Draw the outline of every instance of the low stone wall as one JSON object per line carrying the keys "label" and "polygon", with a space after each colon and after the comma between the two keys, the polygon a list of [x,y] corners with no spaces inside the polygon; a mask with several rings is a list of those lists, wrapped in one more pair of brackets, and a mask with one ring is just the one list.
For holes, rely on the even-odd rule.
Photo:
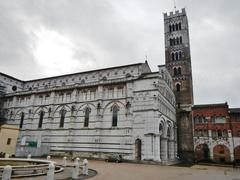
{"label": "low stone wall", "polygon": [[46,146],[36,147],[25,147],[17,146],[16,151],[16,157],[25,157],[29,154],[33,155],[31,156],[34,157],[39,157],[47,155],[50,153],[50,147]]}

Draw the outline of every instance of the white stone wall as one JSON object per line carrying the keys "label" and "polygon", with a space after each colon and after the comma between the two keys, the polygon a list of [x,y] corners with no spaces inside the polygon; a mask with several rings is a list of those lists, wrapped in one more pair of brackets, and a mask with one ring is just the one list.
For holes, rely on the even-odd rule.
{"label": "white stone wall", "polygon": [[[175,158],[177,150],[175,106],[175,99],[171,87],[171,78],[166,78],[167,75],[162,76],[162,73],[151,73],[145,74],[148,70],[146,64],[113,69],[108,69],[79,75],[88,77],[84,83],[80,83],[74,82],[79,74],[53,78],[47,88],[41,88],[49,82],[49,79],[29,81],[25,85],[25,91],[19,91],[13,94],[7,94],[5,101],[4,107],[8,112],[8,124],[20,125],[21,115],[24,111],[24,122],[20,134],[17,147],[26,148],[28,142],[37,142],[38,152],[44,154],[49,150],[53,153],[64,152],[75,152],[82,156],[89,156],[99,158],[103,158],[110,153],[118,153],[122,154],[124,158],[134,160],[138,151],[136,144],[138,138],[141,142],[141,160],[150,160],[167,162]],[[113,106],[118,106],[118,122],[116,127],[112,127]],[[84,128],[85,111],[87,107],[90,109],[89,122],[89,126]],[[64,127],[59,127],[60,123],[60,113],[64,108],[65,114]],[[109,77],[105,81],[99,80],[91,84],[94,79],[100,77],[99,72],[104,76],[109,73]],[[43,123],[41,128],[38,128],[41,111],[44,111]],[[132,77],[126,77],[127,72],[132,73]],[[18,156],[24,155],[20,148]],[[53,86],[54,80],[60,87]],[[61,86],[60,82],[65,82],[65,86]],[[31,90],[27,90],[26,87],[31,88]],[[45,150],[40,151],[41,148]]]}

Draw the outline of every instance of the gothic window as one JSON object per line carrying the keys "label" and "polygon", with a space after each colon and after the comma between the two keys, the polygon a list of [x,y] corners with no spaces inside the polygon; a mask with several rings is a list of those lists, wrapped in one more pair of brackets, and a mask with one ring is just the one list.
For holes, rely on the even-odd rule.
{"label": "gothic window", "polygon": [[44,115],[44,111],[41,111],[40,114],[38,126],[38,128],[42,128],[43,119]]}
{"label": "gothic window", "polygon": [[172,27],[172,31],[175,31],[175,25],[173,23]]}
{"label": "gothic window", "polygon": [[169,32],[173,31],[172,30],[171,25],[169,25]]}
{"label": "gothic window", "polygon": [[178,75],[177,74],[177,68],[174,68],[174,76]]}
{"label": "gothic window", "polygon": [[212,138],[214,138],[214,140],[217,136],[217,131],[216,130],[212,130]]}
{"label": "gothic window", "polygon": [[176,31],[180,30],[179,29],[178,24],[176,24]]}
{"label": "gothic window", "polygon": [[175,55],[175,60],[179,60],[178,52],[176,52]]}
{"label": "gothic window", "polygon": [[118,106],[114,105],[112,108],[112,126],[115,127],[117,126],[118,118],[118,113],[119,109]]}
{"label": "gothic window", "polygon": [[[178,46],[179,42],[179,37],[177,37],[176,39],[176,43]],[[180,42],[180,44],[181,44],[181,43]]]}
{"label": "gothic window", "polygon": [[62,109],[60,112],[60,122],[59,127],[61,127],[59,128],[64,127],[64,122],[65,118],[66,110]]}
{"label": "gothic window", "polygon": [[88,127],[89,123],[89,115],[91,111],[90,108],[87,107],[85,110],[85,114],[84,123],[84,127]]}
{"label": "gothic window", "polygon": [[183,59],[182,58],[182,53],[183,52],[179,51],[179,60]]}
{"label": "gothic window", "polygon": [[179,66],[177,74],[180,75],[181,75],[181,68]]}
{"label": "gothic window", "polygon": [[216,116],[215,115],[211,117],[211,121],[214,125],[216,117]]}
{"label": "gothic window", "polygon": [[181,30],[181,23],[179,23],[178,26],[179,26],[179,30]]}
{"label": "gothic window", "polygon": [[161,123],[159,126],[159,132],[162,133],[163,129],[163,125]]}
{"label": "gothic window", "polygon": [[218,137],[222,137],[222,131],[221,130],[217,130],[217,135]]}
{"label": "gothic window", "polygon": [[173,45],[176,45],[176,39],[174,38],[171,40],[173,41]]}
{"label": "gothic window", "polygon": [[179,44],[182,44],[182,37],[180,35]]}
{"label": "gothic window", "polygon": [[21,113],[21,118],[19,128],[22,128],[23,126],[24,116],[24,112]]}
{"label": "gothic window", "polygon": [[222,133],[223,135],[223,137],[227,138],[228,137],[228,133],[226,129],[224,129]]}
{"label": "gothic window", "polygon": [[180,92],[181,88],[181,86],[178,82],[178,84],[176,84],[176,91],[179,92]]}
{"label": "gothic window", "polygon": [[171,58],[173,62],[175,60],[175,56],[174,53],[171,53]]}
{"label": "gothic window", "polygon": [[174,45],[173,44],[171,37],[170,40],[170,46]]}
{"label": "gothic window", "polygon": [[194,123],[197,124],[199,123],[199,119],[198,115],[194,117]]}

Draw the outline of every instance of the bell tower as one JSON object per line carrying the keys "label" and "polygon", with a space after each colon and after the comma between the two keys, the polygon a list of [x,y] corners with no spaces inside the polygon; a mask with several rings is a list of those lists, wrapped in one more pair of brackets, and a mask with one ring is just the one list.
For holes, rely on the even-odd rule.
{"label": "bell tower", "polygon": [[183,9],[180,11],[170,12],[170,14],[164,13],[165,48],[165,58],[166,66],[171,75],[173,79],[174,87],[174,91],[176,98],[177,119],[178,131],[178,153],[181,159],[185,161],[192,161],[194,157],[193,137],[192,120],[192,115],[193,95],[192,74],[189,35],[188,21],[185,9]]}

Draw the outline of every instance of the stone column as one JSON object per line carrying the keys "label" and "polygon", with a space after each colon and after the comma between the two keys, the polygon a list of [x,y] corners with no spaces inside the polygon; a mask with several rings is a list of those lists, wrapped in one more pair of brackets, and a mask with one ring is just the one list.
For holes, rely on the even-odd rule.
{"label": "stone column", "polygon": [[[211,145],[209,147],[210,155],[210,159],[214,160],[213,159],[213,147],[217,144],[213,143],[215,144],[211,143]],[[211,141],[212,143],[212,139],[211,137]]]}
{"label": "stone column", "polygon": [[63,92],[63,101],[60,103],[67,102],[67,97],[66,92]]}
{"label": "stone column", "polygon": [[154,160],[157,161],[161,161],[160,154],[160,135],[156,135],[155,138],[155,155]]}
{"label": "stone column", "polygon": [[165,162],[168,160],[168,143],[167,138],[163,137],[161,137],[161,146],[160,144],[161,148],[161,159],[164,163]]}
{"label": "stone column", "polygon": [[114,88],[113,98],[117,98],[118,97],[118,93],[117,90],[118,90],[116,86]]}
{"label": "stone column", "polygon": [[54,180],[54,175],[55,165],[52,163],[49,164],[49,169],[47,173],[47,177],[46,180]]}
{"label": "stone column", "polygon": [[103,87],[102,86],[98,86],[96,93],[96,97],[97,101],[98,99],[102,99],[103,97]]}
{"label": "stone column", "polygon": [[79,170],[80,164],[79,163],[80,159],[78,158],[77,157],[74,164],[74,168],[72,173],[72,177],[73,179],[77,179],[79,175]]}
{"label": "stone column", "polygon": [[174,149],[175,149],[174,144],[174,140],[169,140],[169,144],[168,142],[169,146],[169,149],[168,147],[169,153],[168,151],[169,157],[170,160],[174,160],[175,155],[173,154],[175,154]]}
{"label": "stone column", "polygon": [[83,162],[83,175],[87,176],[88,174],[88,163],[87,159],[84,159]]}
{"label": "stone column", "polygon": [[63,157],[63,166],[66,167],[67,165],[67,157]]}
{"label": "stone column", "polygon": [[31,159],[31,154],[28,154],[27,159]]}
{"label": "stone column", "polygon": [[16,107],[17,99],[15,95],[13,98],[12,107]]}
{"label": "stone column", "polygon": [[87,94],[86,92],[87,96],[87,100],[90,100],[91,99],[91,95],[90,90],[87,90]]}
{"label": "stone column", "polygon": [[71,95],[71,100],[69,101],[74,102],[78,101],[77,100],[77,96],[76,98],[77,93],[77,89],[74,89]]}
{"label": "stone column", "polygon": [[234,140],[232,136],[232,133],[229,129],[228,134],[229,147],[230,153],[230,160],[233,161],[234,161],[234,147],[235,149],[233,142]]}
{"label": "stone column", "polygon": [[8,165],[4,167],[4,170],[2,174],[2,180],[10,180],[11,178],[12,171],[12,167]]}
{"label": "stone column", "polygon": [[175,141],[174,144],[174,151],[175,159],[178,155],[178,148],[177,141]]}
{"label": "stone column", "polygon": [[[55,102],[55,92],[53,90],[50,95],[49,104],[50,105],[54,104]],[[51,106],[51,108],[52,108],[52,107]]]}

